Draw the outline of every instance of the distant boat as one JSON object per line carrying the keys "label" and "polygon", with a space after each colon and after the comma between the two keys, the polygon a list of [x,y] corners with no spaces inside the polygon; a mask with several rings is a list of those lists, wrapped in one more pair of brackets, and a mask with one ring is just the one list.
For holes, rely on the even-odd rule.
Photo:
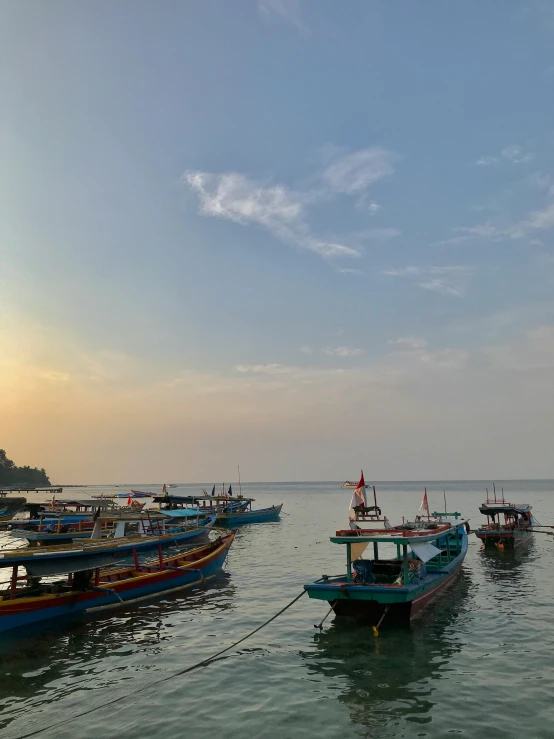
{"label": "distant boat", "polygon": [[507,549],[512,549],[520,544],[528,542],[533,531],[534,520],[531,511],[533,506],[523,503],[511,503],[505,500],[503,492],[501,497],[497,497],[494,487],[494,499],[490,499],[487,492],[487,499],[480,507],[480,512],[487,517],[487,522],[474,532],[486,548]]}
{"label": "distant boat", "polygon": [[167,487],[172,488],[176,488],[177,486],[177,484],[169,484],[169,486]]}
{"label": "distant boat", "polygon": [[150,492],[146,492],[142,491],[132,490],[131,492],[134,498],[140,498],[153,497],[153,494]]}
{"label": "distant boat", "polygon": [[249,507],[243,510],[237,510],[226,512],[218,513],[217,518],[217,524],[222,526],[233,527],[237,525],[251,523],[257,523],[275,521],[279,519],[283,504],[273,505],[273,506],[261,509],[252,509]]}
{"label": "distant boat", "polygon": [[[350,481],[346,481],[342,484],[341,488],[355,488],[359,487],[357,482]],[[365,488],[369,488],[369,484],[365,484]]]}

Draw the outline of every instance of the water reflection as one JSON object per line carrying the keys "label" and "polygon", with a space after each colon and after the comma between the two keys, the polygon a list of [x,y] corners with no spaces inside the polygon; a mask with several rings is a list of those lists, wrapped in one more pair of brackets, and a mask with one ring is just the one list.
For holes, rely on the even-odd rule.
{"label": "water reflection", "polygon": [[[32,702],[34,709],[42,703],[48,703],[69,694],[90,676],[97,672],[99,663],[103,663],[103,688],[109,683],[106,661],[113,657],[115,663],[111,668],[119,680],[121,671],[126,669],[126,656],[145,653],[151,666],[155,669],[155,656],[167,648],[166,644],[175,640],[175,627],[182,627],[188,621],[196,625],[201,613],[209,617],[209,631],[214,630],[213,621],[221,614],[234,608],[235,587],[230,583],[230,575],[222,573],[209,588],[171,596],[133,610],[115,611],[113,616],[78,622],[64,622],[27,628],[23,631],[14,630],[0,638],[0,713],[0,728],[7,726],[27,702]],[[183,634],[183,628],[179,628],[179,635]]]}
{"label": "water reflection", "polygon": [[462,573],[458,581],[441,600],[425,611],[418,623],[414,622],[411,628],[389,630],[376,639],[367,627],[335,623],[325,632],[314,636],[315,651],[302,655],[312,676],[323,676],[328,690],[338,690],[338,700],[347,706],[353,722],[369,729],[368,737],[397,736],[396,731],[402,721],[423,724],[431,722],[430,712],[433,706],[433,681],[439,679],[450,669],[448,664],[463,647],[453,627],[461,614],[468,608],[467,600],[471,582],[467,573]]}
{"label": "water reflection", "polygon": [[532,568],[526,567],[537,557],[536,543],[530,535],[527,542],[513,549],[506,549],[502,550],[483,548],[479,551],[480,559],[485,577],[488,581],[496,584],[505,581],[509,581],[513,584],[528,580],[529,572]]}

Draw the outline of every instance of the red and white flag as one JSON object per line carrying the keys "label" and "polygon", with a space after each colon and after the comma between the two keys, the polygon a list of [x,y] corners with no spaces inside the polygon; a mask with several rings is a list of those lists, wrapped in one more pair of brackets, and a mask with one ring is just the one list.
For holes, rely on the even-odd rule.
{"label": "red and white flag", "polygon": [[430,518],[430,514],[428,502],[426,488],[423,496],[419,511],[429,519]]}
{"label": "red and white flag", "polygon": [[367,506],[365,491],[365,484],[364,475],[362,469],[360,479],[357,486],[354,491],[351,502],[350,501],[349,516],[350,520],[355,520],[356,516],[354,509],[355,506]]}
{"label": "red and white flag", "polygon": [[166,485],[164,482],[162,489],[162,493],[163,495],[167,495],[167,490]]}
{"label": "red and white flag", "polygon": [[131,504],[131,495],[129,495],[127,501],[127,505],[130,506]]}

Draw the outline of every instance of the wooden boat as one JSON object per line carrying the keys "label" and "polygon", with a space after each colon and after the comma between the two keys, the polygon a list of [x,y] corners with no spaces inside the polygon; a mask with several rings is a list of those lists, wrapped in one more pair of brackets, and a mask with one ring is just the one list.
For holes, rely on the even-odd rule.
{"label": "wooden boat", "polygon": [[167,494],[155,495],[153,499],[154,504],[158,504],[161,511],[174,511],[193,508],[194,510],[199,509],[201,515],[211,515],[229,511],[242,510],[246,508],[254,499],[246,498],[241,496],[231,497],[223,495],[207,495],[179,496]]}
{"label": "wooden boat", "polygon": [[[128,606],[204,584],[215,578],[221,569],[236,532],[231,533],[201,547],[164,559],[161,553],[156,561],[140,564],[134,551],[134,564],[130,566],[105,568],[94,562],[57,562],[53,567],[45,568],[31,556],[23,557],[13,566],[10,583],[6,589],[0,591],[0,632],[47,620],[68,618],[73,619],[112,610],[119,607]],[[67,575],[63,579],[42,584],[41,579],[44,575]],[[6,560],[0,559],[0,567],[8,567]],[[19,567],[25,567],[25,574],[19,575]]]}
{"label": "wooden boat", "polygon": [[[90,560],[99,561],[99,566],[120,560],[133,552],[175,546],[203,535],[212,528],[215,522],[215,516],[199,525],[193,526],[165,526],[165,522],[140,519],[133,517],[124,517],[117,522],[115,530],[109,538],[102,538],[103,524],[113,519],[100,517],[96,520],[92,535],[78,543],[67,543],[57,544],[51,541],[45,546],[44,532],[40,541],[41,546],[11,550],[0,548],[0,567],[18,563],[21,557],[34,561],[43,561],[55,566],[59,560],[74,562],[81,560]],[[20,537],[27,538],[30,532],[21,532]]]}
{"label": "wooden boat", "polygon": [[[337,616],[368,620],[377,628],[385,618],[387,625],[408,623],[453,582],[467,553],[468,541],[466,522],[456,514],[432,518],[428,513],[428,521],[421,520],[385,529],[354,529],[338,530],[330,542],[346,546],[346,574],[338,577],[323,576],[313,583],[304,585],[309,597],[327,601]],[[372,559],[363,559],[362,554],[372,544]],[[387,545],[391,551],[384,557],[381,545]]]}
{"label": "wooden boat", "polygon": [[29,503],[25,507],[29,512],[29,518],[13,518],[11,524],[11,528],[30,529],[39,529],[46,525],[57,525],[60,520],[66,525],[73,526],[80,524],[85,528],[87,522],[93,527],[93,517],[99,513],[104,513],[117,515],[127,513],[135,513],[144,508],[144,504],[134,500],[130,506],[118,506],[113,501],[103,498],[97,498],[84,501],[51,501],[44,503]]}
{"label": "wooden boat", "polygon": [[6,494],[0,496],[0,522],[11,520],[17,513],[23,509],[27,502],[26,498],[20,497],[15,498],[6,496],[8,495]]}
{"label": "wooden boat", "polygon": [[487,492],[487,499],[480,507],[480,512],[487,517],[487,523],[481,526],[475,533],[486,548],[502,549],[507,548],[511,549],[529,541],[535,523],[531,512],[532,506],[525,503],[510,503],[505,500],[503,490],[501,496],[497,496],[494,486],[494,499],[490,499]]}
{"label": "wooden boat", "polygon": [[242,510],[224,511],[217,514],[217,521],[218,525],[229,527],[234,527],[241,524],[263,522],[275,521],[279,519],[283,504],[274,505],[263,509],[251,509],[251,502],[248,507]]}
{"label": "wooden boat", "polygon": [[201,536],[215,525],[216,516],[204,517],[197,516],[177,523],[157,512],[138,513],[106,514],[101,515],[93,522],[81,522],[73,525],[63,524],[62,518],[56,523],[51,521],[36,530],[12,529],[10,533],[13,538],[25,539],[33,546],[48,546],[81,539],[87,544],[92,543],[111,542],[117,540],[121,542],[142,537],[144,541],[140,543],[140,548],[154,548],[160,543],[164,546],[168,546]]}
{"label": "wooden boat", "polygon": [[[346,481],[342,484],[341,488],[356,488],[358,485],[358,483],[351,481]],[[365,488],[367,488],[370,486],[366,483]]]}
{"label": "wooden boat", "polygon": [[131,491],[133,497],[136,498],[144,498],[153,497],[153,494],[149,492],[140,491],[134,490]]}

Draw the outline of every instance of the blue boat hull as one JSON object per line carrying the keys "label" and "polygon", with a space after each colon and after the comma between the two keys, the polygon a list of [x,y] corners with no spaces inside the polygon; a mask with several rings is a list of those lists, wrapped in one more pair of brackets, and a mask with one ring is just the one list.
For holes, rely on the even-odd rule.
{"label": "blue boat hull", "polygon": [[248,510],[241,512],[220,513],[217,517],[217,524],[223,526],[235,528],[238,525],[250,523],[275,521],[279,519],[282,507],[282,504],[268,508],[256,510]]}
{"label": "blue boat hull", "polygon": [[377,584],[359,584],[347,581],[346,576],[320,580],[304,586],[310,598],[327,601],[338,617],[346,617],[358,620],[366,620],[374,624],[386,613],[386,625],[398,624],[407,624],[448,587],[454,582],[460,571],[468,549],[468,537],[465,530],[460,530],[461,538],[461,547],[458,555],[438,571],[427,572],[425,576],[408,585],[385,586]]}
{"label": "blue boat hull", "polygon": [[[48,547],[41,548],[40,557],[36,556],[35,561],[25,565],[30,573],[45,575],[63,571],[68,572],[95,567],[105,566],[122,560],[131,555],[134,551],[145,551],[156,549],[160,546],[164,548],[179,545],[186,541],[190,541],[208,532],[213,524],[213,517],[210,523],[198,529],[170,534],[166,534],[161,540],[154,536],[126,541],[124,536],[116,547],[112,546],[76,549],[63,551],[49,551]],[[3,550],[0,554],[3,567],[21,564],[21,550],[12,551]],[[38,551],[33,547],[34,552]]]}
{"label": "blue boat hull", "polygon": [[[5,601],[6,613],[0,601],[0,633],[45,621],[79,619],[126,606],[130,607],[143,601],[188,589],[214,579],[221,569],[225,561],[230,543],[227,544],[199,570],[195,569],[185,570],[170,567],[163,571],[156,571],[148,584],[142,584],[139,576],[136,584],[121,589],[114,583],[117,593],[111,592],[102,593],[96,589],[77,594],[66,595],[62,593],[54,601],[46,602],[44,606],[27,609],[23,601],[19,607],[17,601]],[[55,604],[58,599],[61,605]]]}

